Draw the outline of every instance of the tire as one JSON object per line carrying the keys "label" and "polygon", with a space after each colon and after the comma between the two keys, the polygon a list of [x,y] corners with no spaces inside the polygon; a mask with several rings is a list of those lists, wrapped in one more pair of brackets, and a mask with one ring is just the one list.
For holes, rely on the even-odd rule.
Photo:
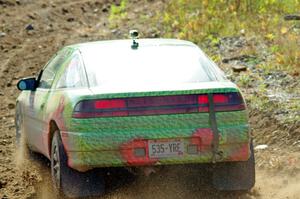
{"label": "tire", "polygon": [[71,198],[83,197],[94,196],[98,196],[104,194],[104,178],[102,174],[94,171],[83,172],[79,172],[67,166],[67,156],[64,149],[58,129],[54,134],[52,142],[51,153],[51,173],[53,184],[57,194],[65,196]]}
{"label": "tire", "polygon": [[218,163],[216,166],[213,171],[213,175],[212,179],[214,188],[218,190],[229,191],[247,191],[251,189],[254,185],[255,183],[255,163],[253,145],[251,141],[250,148],[251,154],[249,160],[248,160],[244,162],[238,162]]}
{"label": "tire", "polygon": [[[23,128],[23,118],[21,108],[17,103],[16,107],[15,120],[16,138],[16,145],[17,153],[19,158],[17,158],[19,161],[23,161],[23,158],[27,159],[34,160],[36,159],[36,155],[33,151],[32,152],[28,146],[25,133]],[[20,163],[22,162],[18,162]]]}

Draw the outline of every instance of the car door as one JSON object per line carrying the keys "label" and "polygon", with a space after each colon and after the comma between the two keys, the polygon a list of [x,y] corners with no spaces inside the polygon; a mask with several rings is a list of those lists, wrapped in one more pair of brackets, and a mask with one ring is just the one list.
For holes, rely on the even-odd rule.
{"label": "car door", "polygon": [[67,57],[68,53],[68,49],[65,49],[58,52],[54,57],[44,68],[41,72],[39,76],[38,85],[35,91],[31,91],[29,95],[29,100],[27,121],[26,121],[25,125],[27,137],[27,142],[32,150],[40,152],[45,152],[45,146],[43,142],[43,134],[45,129],[45,125],[47,125],[46,120],[45,108],[48,102],[50,93],[52,92],[52,87],[57,71],[61,68]]}

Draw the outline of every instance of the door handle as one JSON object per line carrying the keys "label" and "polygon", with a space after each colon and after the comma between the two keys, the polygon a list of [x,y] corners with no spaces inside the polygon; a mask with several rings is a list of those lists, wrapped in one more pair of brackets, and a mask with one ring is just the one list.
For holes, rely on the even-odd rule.
{"label": "door handle", "polygon": [[45,103],[43,103],[42,105],[41,103],[40,109],[44,109],[45,105]]}

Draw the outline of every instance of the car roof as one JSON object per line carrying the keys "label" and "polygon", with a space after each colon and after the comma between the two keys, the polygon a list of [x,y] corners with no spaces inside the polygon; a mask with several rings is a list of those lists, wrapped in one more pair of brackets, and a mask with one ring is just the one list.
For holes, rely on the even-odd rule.
{"label": "car roof", "polygon": [[[118,48],[118,47],[122,48],[126,46],[131,50],[131,47],[133,40],[129,39],[125,39],[121,40],[110,40],[98,41],[83,43],[75,44],[67,46],[67,47],[76,49],[83,50],[91,48],[93,49],[98,48]],[[148,38],[150,39],[139,39],[135,40],[139,43],[139,48],[149,46],[153,47],[158,46],[182,46],[199,47],[193,43],[189,41],[182,40],[176,39],[152,39]]]}
{"label": "car roof", "polygon": [[[191,42],[177,39],[138,39],[139,46],[137,49],[132,48],[133,40],[128,39],[124,40],[112,40],[92,42],[77,44],[69,46],[81,52],[81,56],[90,79],[97,81],[96,79],[103,81],[110,82],[122,79],[124,74],[127,74],[126,81],[129,74],[135,75],[130,79],[135,80],[139,78],[146,81],[146,76],[156,75],[157,77],[155,81],[167,81],[163,74],[169,74],[171,70],[173,75],[169,77],[171,82],[176,75],[184,77],[184,74],[192,78],[196,81],[197,78],[207,81],[210,79],[224,79],[223,77],[217,78],[217,73],[220,73],[216,67],[202,51],[198,46]],[[179,81],[180,78],[176,76],[175,80]],[[162,74],[161,76],[156,74]]]}

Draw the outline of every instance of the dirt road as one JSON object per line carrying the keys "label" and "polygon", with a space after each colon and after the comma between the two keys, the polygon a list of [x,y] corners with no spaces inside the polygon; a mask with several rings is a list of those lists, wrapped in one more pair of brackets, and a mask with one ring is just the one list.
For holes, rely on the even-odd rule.
{"label": "dirt road", "polygon": [[[0,198],[53,198],[49,168],[49,164],[45,159],[29,160],[16,153],[15,146],[15,137],[14,116],[15,100],[18,92],[15,86],[18,78],[35,75],[56,50],[65,45],[87,41],[118,38],[123,38],[127,36],[129,25],[125,23],[118,27],[111,28],[108,20],[110,4],[119,1],[99,0],[54,0],[50,1],[36,0],[0,0],[0,84],[1,88],[0,93],[0,152]],[[213,198],[300,198],[300,146],[289,146],[290,141],[285,144],[273,138],[273,143],[266,150],[256,150],[257,168],[257,182],[255,188],[248,193],[226,193],[216,192],[206,185],[207,178],[205,169],[193,169],[183,174],[181,167],[175,167],[167,171],[160,172],[149,178],[135,178],[123,172],[121,176],[112,174],[112,182],[109,186],[109,193],[103,198]],[[263,136],[277,128],[283,135],[285,130],[278,128],[276,124],[263,122],[265,117],[255,112],[250,113],[252,130],[256,144],[262,144],[267,141]],[[163,3],[159,1],[136,1],[136,4],[130,3],[131,16],[153,12],[163,8]],[[143,33],[145,37],[153,36],[151,29],[141,22],[137,26]]]}

